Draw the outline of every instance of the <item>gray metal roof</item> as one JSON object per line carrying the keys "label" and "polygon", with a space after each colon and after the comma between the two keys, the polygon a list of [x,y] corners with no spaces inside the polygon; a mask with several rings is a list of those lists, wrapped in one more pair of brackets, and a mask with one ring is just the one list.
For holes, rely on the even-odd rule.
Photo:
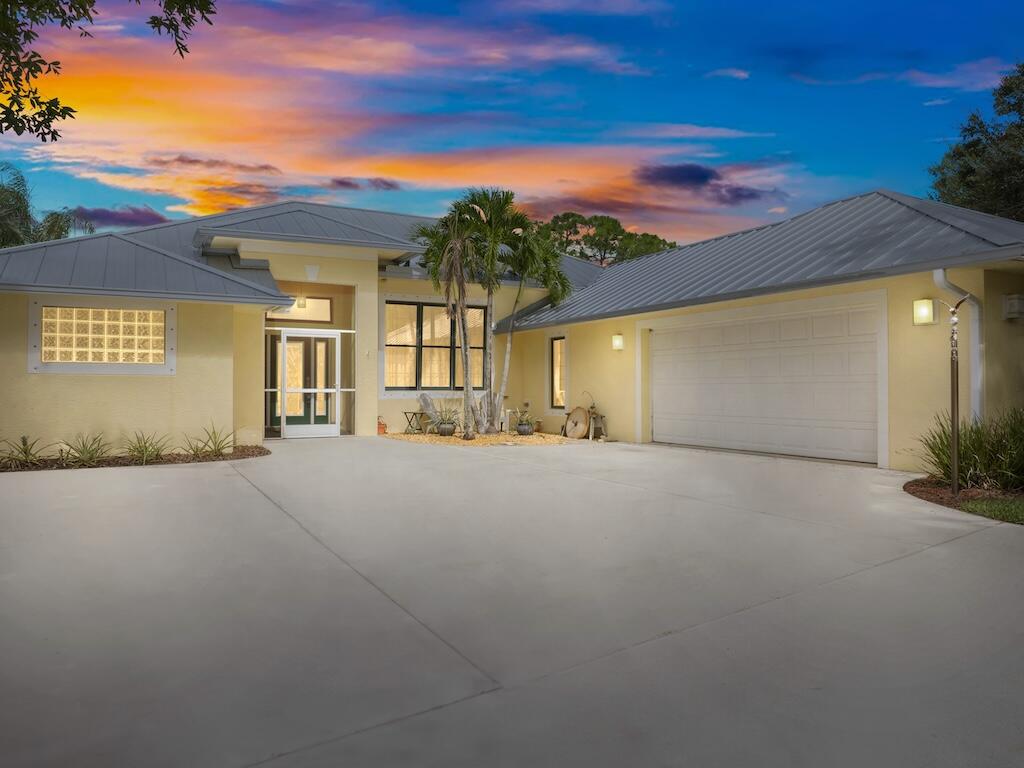
{"label": "gray metal roof", "polygon": [[593,284],[603,273],[604,268],[594,262],[564,254],[561,258],[561,266],[563,271],[567,276],[572,284],[575,291]]}
{"label": "gray metal roof", "polygon": [[185,257],[135,240],[125,234],[101,234],[47,242],[0,250],[0,289],[33,292],[113,295],[271,305],[289,302],[270,278],[269,284],[262,273],[270,274],[266,269],[235,268],[230,264],[225,268],[217,268],[198,258]]}
{"label": "gray metal roof", "polygon": [[342,207],[303,201],[286,201],[218,214],[142,227],[124,231],[133,238],[178,253],[192,253],[199,242],[215,234],[234,235],[245,233],[250,237],[273,239],[315,240],[403,251],[422,250],[411,238],[414,230],[419,224],[431,224],[434,220],[426,217]]}
{"label": "gray metal roof", "polygon": [[113,294],[244,303],[276,304],[290,300],[279,291],[266,261],[242,260],[230,254],[204,252],[203,246],[216,236],[338,243],[376,248],[402,253],[423,249],[410,239],[416,226],[434,222],[430,218],[296,201],[290,201],[225,213],[124,230],[0,250],[0,290]]}
{"label": "gray metal roof", "polygon": [[1000,258],[1024,256],[1024,223],[884,190],[880,190],[825,205],[783,221],[695,243],[621,263],[602,270],[592,285],[575,291],[558,307],[547,306],[523,313],[517,321],[519,330],[658,310],[821,285],[846,282],[991,260],[998,249],[1007,249]]}

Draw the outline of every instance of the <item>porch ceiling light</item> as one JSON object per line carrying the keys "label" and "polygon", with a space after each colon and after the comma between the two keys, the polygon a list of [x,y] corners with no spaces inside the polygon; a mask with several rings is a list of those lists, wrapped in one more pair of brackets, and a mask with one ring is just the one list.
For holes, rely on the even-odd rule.
{"label": "porch ceiling light", "polygon": [[611,338],[611,344],[612,350],[619,351],[624,350],[624,338],[622,334],[613,334]]}
{"label": "porch ceiling light", "polygon": [[913,325],[929,325],[937,323],[936,299],[918,299],[913,302]]}

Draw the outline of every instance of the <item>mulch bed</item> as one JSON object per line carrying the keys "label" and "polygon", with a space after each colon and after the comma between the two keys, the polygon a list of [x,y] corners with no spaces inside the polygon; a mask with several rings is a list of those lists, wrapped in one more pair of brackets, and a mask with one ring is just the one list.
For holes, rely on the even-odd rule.
{"label": "mulch bed", "polygon": [[[262,446],[246,445],[234,446],[233,452],[218,456],[206,456],[199,458],[183,453],[173,453],[165,454],[160,460],[149,462],[145,466],[215,462],[220,461],[229,461],[270,455],[271,451]],[[60,464],[56,458],[44,458],[38,465],[26,467],[8,467],[0,465],[0,472],[50,470],[80,468]],[[111,467],[144,466],[135,462],[127,456],[121,455],[116,455],[104,459],[96,463],[93,467]]]}
{"label": "mulch bed", "polygon": [[992,490],[977,488],[966,488],[961,490],[958,496],[953,495],[949,486],[930,477],[908,481],[903,487],[905,492],[927,501],[962,511],[964,503],[975,500],[1012,500],[1024,498],[1024,494],[997,490]]}
{"label": "mulch bed", "polygon": [[388,433],[386,437],[393,439],[416,443],[441,444],[474,447],[484,447],[498,445],[556,445],[570,442],[567,438],[550,434],[536,432],[532,435],[524,436],[512,433],[479,434],[472,440],[463,440],[459,434],[449,437],[443,437],[433,433],[428,434],[418,433],[409,434],[399,433]]}

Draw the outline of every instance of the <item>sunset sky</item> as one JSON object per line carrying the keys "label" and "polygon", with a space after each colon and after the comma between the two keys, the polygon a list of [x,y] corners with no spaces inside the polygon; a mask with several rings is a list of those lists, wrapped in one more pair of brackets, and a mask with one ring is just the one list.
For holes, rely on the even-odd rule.
{"label": "sunset sky", "polygon": [[686,242],[785,217],[829,200],[883,186],[920,196],[928,192],[927,166],[936,161],[970,109],[989,109],[991,89],[1014,62],[1024,59],[1024,3],[976,2],[741,3],[646,0],[507,0],[497,3],[220,2],[215,24],[195,34],[184,62],[144,25],[148,6],[102,0],[93,39],[48,30],[38,44],[43,55],[61,60],[65,72],[48,86],[79,111],[55,145],[3,136],[0,155],[26,170],[40,208],[83,206],[107,226],[143,223],[298,197],[341,204],[434,215],[469,185],[510,186],[538,217],[567,209],[614,214],[628,226]]}

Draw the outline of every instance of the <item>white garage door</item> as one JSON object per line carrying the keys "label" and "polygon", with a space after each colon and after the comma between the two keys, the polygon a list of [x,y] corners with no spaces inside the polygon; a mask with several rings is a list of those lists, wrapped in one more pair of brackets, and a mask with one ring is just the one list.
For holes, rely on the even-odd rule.
{"label": "white garage door", "polygon": [[655,441],[806,456],[876,462],[878,450],[878,350],[881,313],[877,301],[838,303],[831,298],[826,305],[788,313],[785,303],[762,308],[709,313],[710,321],[696,316],[685,325],[654,331],[651,345],[653,436]]}

